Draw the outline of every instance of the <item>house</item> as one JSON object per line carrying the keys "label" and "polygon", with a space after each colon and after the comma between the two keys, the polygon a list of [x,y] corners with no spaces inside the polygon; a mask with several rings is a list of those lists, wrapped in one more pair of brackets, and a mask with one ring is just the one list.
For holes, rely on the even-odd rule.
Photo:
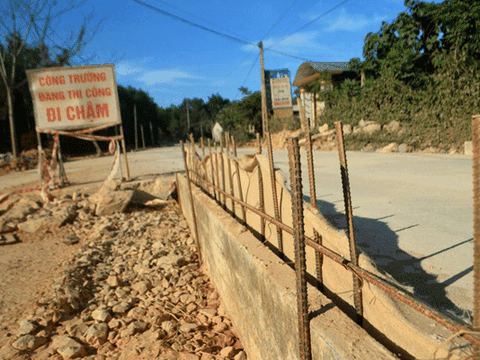
{"label": "house", "polygon": [[314,127],[316,121],[321,115],[325,107],[325,102],[319,100],[319,94],[312,94],[306,91],[306,85],[316,80],[320,81],[321,71],[327,71],[331,76],[332,81],[328,84],[323,81],[321,83],[320,91],[330,91],[340,86],[342,82],[348,79],[360,79],[360,74],[350,70],[349,63],[345,62],[303,62],[298,69],[293,82],[293,86],[298,88],[300,94],[297,98],[300,114],[304,114],[309,121],[310,127]]}

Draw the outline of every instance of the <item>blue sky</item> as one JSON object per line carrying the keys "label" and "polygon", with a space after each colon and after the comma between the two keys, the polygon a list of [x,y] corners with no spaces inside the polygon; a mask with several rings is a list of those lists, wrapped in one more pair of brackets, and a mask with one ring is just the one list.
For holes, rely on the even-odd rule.
{"label": "blue sky", "polygon": [[[161,108],[180,104],[184,98],[203,98],[206,102],[213,93],[232,100],[239,100],[242,96],[237,88],[244,86],[253,91],[260,90],[260,67],[258,47],[231,40],[166,16],[131,0],[102,1],[88,0],[85,6],[59,23],[56,32],[58,37],[65,39],[81,17],[95,11],[92,24],[104,19],[95,35],[75,60],[77,65],[115,63],[118,84],[144,89]],[[336,0],[332,1],[292,0],[208,0],[140,0],[160,9],[198,24],[254,44],[263,41],[264,47],[305,59],[322,62],[334,61],[345,62],[354,57],[362,58],[362,51],[365,34],[379,31],[382,21],[391,22],[405,8],[403,0]],[[270,70],[288,68],[293,78],[302,60],[265,51],[265,69]],[[334,7],[333,11],[309,25],[305,25]]]}

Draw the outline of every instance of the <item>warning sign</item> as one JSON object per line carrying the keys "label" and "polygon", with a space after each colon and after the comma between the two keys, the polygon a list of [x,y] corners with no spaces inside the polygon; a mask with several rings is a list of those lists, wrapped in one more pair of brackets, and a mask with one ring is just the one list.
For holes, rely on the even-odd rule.
{"label": "warning sign", "polygon": [[115,125],[121,123],[115,74],[113,63],[109,65],[70,67],[61,67],[30,70],[26,70],[34,106],[35,118],[37,129],[50,129],[54,130],[86,128],[104,125]]}
{"label": "warning sign", "polygon": [[275,110],[276,108],[291,107],[292,105],[292,101],[290,80],[288,76],[280,78],[270,78],[271,86],[272,102],[272,106]]}

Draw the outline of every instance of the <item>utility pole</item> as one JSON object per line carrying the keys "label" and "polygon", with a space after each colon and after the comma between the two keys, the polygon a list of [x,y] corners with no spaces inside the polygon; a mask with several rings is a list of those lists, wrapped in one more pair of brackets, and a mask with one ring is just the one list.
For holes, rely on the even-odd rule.
{"label": "utility pole", "polygon": [[134,118],[135,136],[135,150],[138,151],[138,138],[137,123],[136,106],[136,104],[134,104]]}
{"label": "utility pole", "polygon": [[265,79],[264,63],[263,52],[263,43],[259,41],[258,45],[260,50],[260,54],[261,76],[261,94],[262,116],[262,132],[264,138],[265,134],[269,131],[268,127],[267,104],[266,98]]}

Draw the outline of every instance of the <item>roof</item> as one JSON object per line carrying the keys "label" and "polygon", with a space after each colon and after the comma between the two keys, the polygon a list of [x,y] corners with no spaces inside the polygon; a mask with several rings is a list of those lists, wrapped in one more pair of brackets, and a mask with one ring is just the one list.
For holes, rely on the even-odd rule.
{"label": "roof", "polygon": [[315,74],[319,71],[326,70],[332,72],[337,72],[350,71],[349,64],[348,62],[303,62],[298,69],[293,82],[293,86],[298,86],[303,83],[303,79]]}

